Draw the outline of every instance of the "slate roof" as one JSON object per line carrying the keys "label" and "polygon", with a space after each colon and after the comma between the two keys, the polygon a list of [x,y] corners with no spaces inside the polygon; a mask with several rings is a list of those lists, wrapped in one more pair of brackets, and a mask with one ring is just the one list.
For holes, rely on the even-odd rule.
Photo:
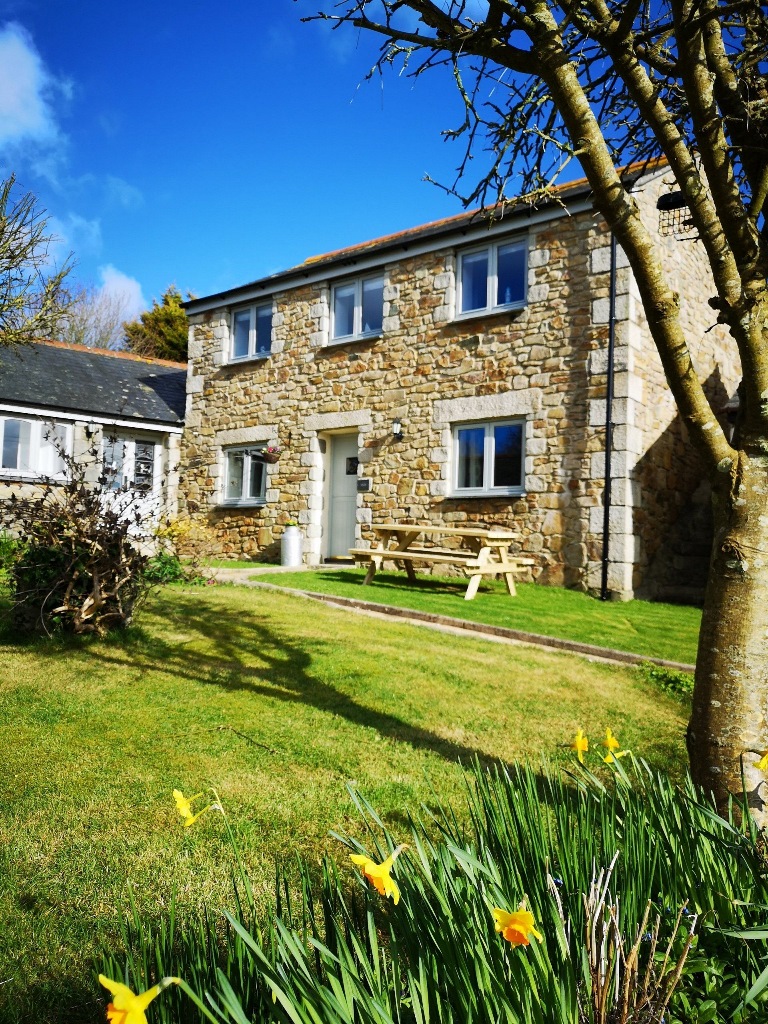
{"label": "slate roof", "polygon": [[186,364],[137,357],[127,353],[108,352],[57,342],[36,342],[28,345],[0,348],[0,402],[127,420],[149,421],[175,425],[182,425],[185,408]]}

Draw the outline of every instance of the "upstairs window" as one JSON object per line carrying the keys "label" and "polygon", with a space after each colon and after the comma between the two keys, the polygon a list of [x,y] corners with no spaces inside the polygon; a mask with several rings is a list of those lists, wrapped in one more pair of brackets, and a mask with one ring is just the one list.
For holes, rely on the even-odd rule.
{"label": "upstairs window", "polygon": [[266,482],[266,470],[261,449],[249,448],[236,448],[225,451],[225,470],[226,474],[224,500],[224,504],[245,505],[263,504],[265,500]]}
{"label": "upstairs window", "polygon": [[455,495],[500,495],[522,493],[524,478],[524,422],[520,420],[510,421],[491,421],[483,423],[463,424],[455,426],[453,431],[454,489]]}
{"label": "upstairs window", "polygon": [[490,246],[461,254],[459,264],[459,309],[461,314],[509,308],[518,308],[525,304],[527,273],[527,245],[524,240],[511,243]]}
{"label": "upstairs window", "polygon": [[272,302],[236,309],[232,314],[231,335],[232,342],[231,361],[267,358],[271,352],[272,318]]}
{"label": "upstairs window", "polygon": [[382,274],[336,285],[333,289],[331,338],[335,341],[381,335],[383,322],[383,296],[384,280]]}
{"label": "upstairs window", "polygon": [[66,471],[63,456],[70,451],[70,426],[61,423],[6,417],[0,417],[0,471],[4,475],[65,479]]}

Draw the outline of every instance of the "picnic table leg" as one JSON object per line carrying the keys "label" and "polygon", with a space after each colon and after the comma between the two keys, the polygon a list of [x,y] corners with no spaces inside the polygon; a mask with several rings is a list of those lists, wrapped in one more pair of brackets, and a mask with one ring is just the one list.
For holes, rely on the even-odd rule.
{"label": "picnic table leg", "polygon": [[364,585],[370,584],[374,578],[377,570],[380,566],[376,565],[377,559],[371,558],[367,572],[365,578],[363,582]]}
{"label": "picnic table leg", "polygon": [[516,590],[513,573],[511,572],[505,572],[503,574],[508,592],[510,596],[516,596]]}
{"label": "picnic table leg", "polygon": [[410,583],[416,583],[416,573],[413,564],[408,560],[405,564],[405,570],[407,574]]}
{"label": "picnic table leg", "polygon": [[464,598],[464,600],[473,600],[478,590],[479,585],[482,579],[482,574],[475,574],[471,576]]}

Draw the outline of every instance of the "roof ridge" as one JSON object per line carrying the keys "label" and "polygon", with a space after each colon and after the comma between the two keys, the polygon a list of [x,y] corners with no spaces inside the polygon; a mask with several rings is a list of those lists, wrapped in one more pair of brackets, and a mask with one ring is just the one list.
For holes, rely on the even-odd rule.
{"label": "roof ridge", "polygon": [[[501,217],[518,202],[519,198],[501,201],[420,224],[398,231],[308,257],[300,264],[290,269],[294,270],[342,255],[377,246],[407,235],[411,235],[434,228],[449,225],[452,221],[470,220],[475,216],[479,217],[501,208]],[[619,175],[625,175],[640,170],[654,170],[668,162],[664,156],[649,160],[637,161],[617,169]],[[568,182],[563,182],[552,187],[551,192],[555,194],[573,189],[577,189],[589,183],[586,175]]]}
{"label": "roof ridge", "polygon": [[153,365],[158,365],[181,369],[187,369],[187,363],[174,361],[139,355],[125,350],[101,349],[77,343],[53,339],[36,339],[33,343],[75,351],[87,352],[96,355],[113,357],[131,361],[141,362]]}

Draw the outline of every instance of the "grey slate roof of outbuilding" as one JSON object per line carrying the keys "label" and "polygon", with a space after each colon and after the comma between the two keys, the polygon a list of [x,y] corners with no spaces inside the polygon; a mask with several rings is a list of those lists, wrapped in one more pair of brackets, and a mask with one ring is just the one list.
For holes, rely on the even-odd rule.
{"label": "grey slate roof of outbuilding", "polygon": [[176,425],[183,423],[185,407],[186,364],[141,358],[125,353],[101,351],[58,342],[36,342],[11,348],[0,346],[0,402],[83,414]]}

